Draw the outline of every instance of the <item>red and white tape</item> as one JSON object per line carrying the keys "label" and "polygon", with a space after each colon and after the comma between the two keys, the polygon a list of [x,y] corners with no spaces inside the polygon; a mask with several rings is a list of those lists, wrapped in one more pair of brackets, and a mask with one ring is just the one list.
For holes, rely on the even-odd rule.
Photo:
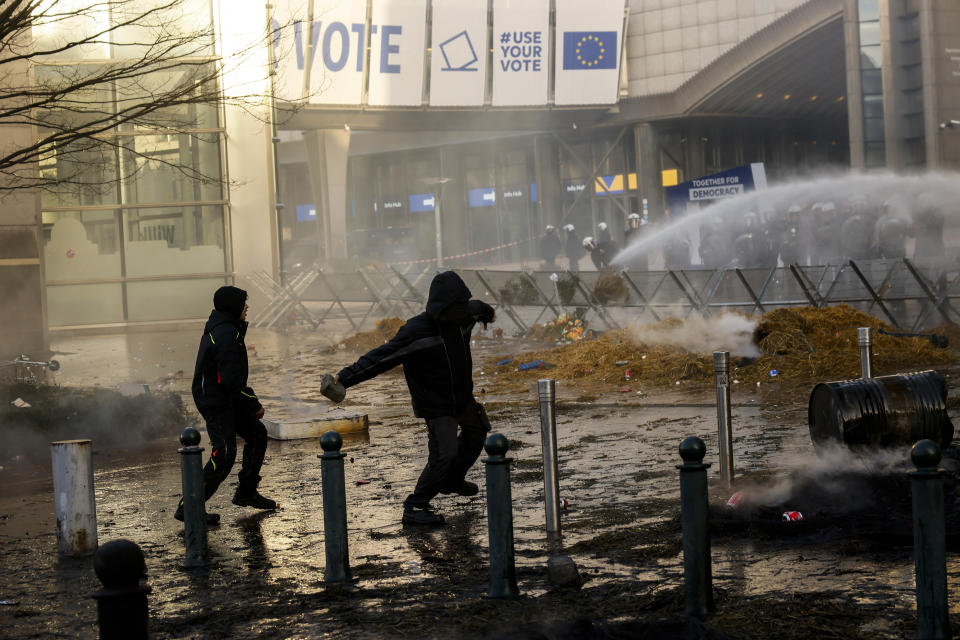
{"label": "red and white tape", "polygon": [[[530,241],[529,237],[528,239],[509,243],[476,251],[443,257],[443,261],[473,256],[491,252],[525,243]],[[437,258],[429,258],[424,259],[387,263],[390,266],[428,263],[437,262]]]}

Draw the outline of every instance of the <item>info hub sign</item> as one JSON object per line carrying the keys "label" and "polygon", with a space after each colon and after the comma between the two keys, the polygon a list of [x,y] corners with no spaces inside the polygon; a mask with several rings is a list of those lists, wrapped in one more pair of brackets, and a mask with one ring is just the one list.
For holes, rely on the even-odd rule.
{"label": "info hub sign", "polygon": [[666,188],[667,205],[672,213],[682,212],[692,203],[698,203],[733,197],[752,190],[765,189],[767,184],[763,163],[754,163],[698,178]]}

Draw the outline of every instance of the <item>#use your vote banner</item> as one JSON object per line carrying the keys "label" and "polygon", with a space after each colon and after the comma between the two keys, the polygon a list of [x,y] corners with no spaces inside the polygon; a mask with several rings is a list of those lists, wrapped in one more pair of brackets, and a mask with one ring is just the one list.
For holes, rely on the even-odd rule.
{"label": "#use your vote banner", "polygon": [[492,76],[493,92],[491,101],[494,106],[529,105],[542,105],[547,103],[549,63],[549,0],[493,0],[493,49]]}

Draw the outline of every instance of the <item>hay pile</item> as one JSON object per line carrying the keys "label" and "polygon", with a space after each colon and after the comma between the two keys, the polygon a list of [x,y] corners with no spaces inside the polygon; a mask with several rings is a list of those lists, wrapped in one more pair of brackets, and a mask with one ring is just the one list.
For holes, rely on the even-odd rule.
{"label": "hay pile", "polygon": [[[874,327],[874,370],[880,375],[937,366],[952,360],[952,350],[935,348],[924,338],[898,338],[875,333],[878,328],[893,329],[877,319],[844,304],[821,309],[806,307],[771,311],[762,317],[753,337],[763,354],[757,359],[736,359],[732,364],[732,377],[739,385],[772,382],[803,382],[846,379],[860,376],[860,367],[857,327],[868,326]],[[714,378],[712,354],[690,353],[675,347],[661,347],[635,342],[627,330],[607,331],[596,339],[522,353],[505,365],[487,365],[487,374],[494,373],[498,382],[527,382],[545,376],[543,369],[517,370],[519,364],[540,360],[550,365],[549,376],[556,379],[614,384],[620,387],[643,387],[712,382]],[[680,320],[674,318],[663,321],[664,326],[675,326]],[[508,356],[498,356],[492,362],[503,361]],[[627,360],[627,365],[616,365]]]}
{"label": "hay pile", "polygon": [[382,345],[392,339],[400,328],[405,324],[405,320],[395,317],[378,320],[374,330],[367,332],[359,332],[341,342],[339,346],[342,348],[353,351],[365,352]]}

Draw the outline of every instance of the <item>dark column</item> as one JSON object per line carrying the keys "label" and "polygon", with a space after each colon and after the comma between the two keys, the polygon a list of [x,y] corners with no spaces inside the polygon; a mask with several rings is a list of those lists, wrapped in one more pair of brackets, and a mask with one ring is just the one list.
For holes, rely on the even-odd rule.
{"label": "dark column", "polygon": [[648,202],[648,210],[652,219],[657,219],[663,216],[664,210],[664,202],[662,184],[660,154],[657,131],[651,123],[639,123],[634,126],[634,136],[638,182],[641,198],[646,198]]}

